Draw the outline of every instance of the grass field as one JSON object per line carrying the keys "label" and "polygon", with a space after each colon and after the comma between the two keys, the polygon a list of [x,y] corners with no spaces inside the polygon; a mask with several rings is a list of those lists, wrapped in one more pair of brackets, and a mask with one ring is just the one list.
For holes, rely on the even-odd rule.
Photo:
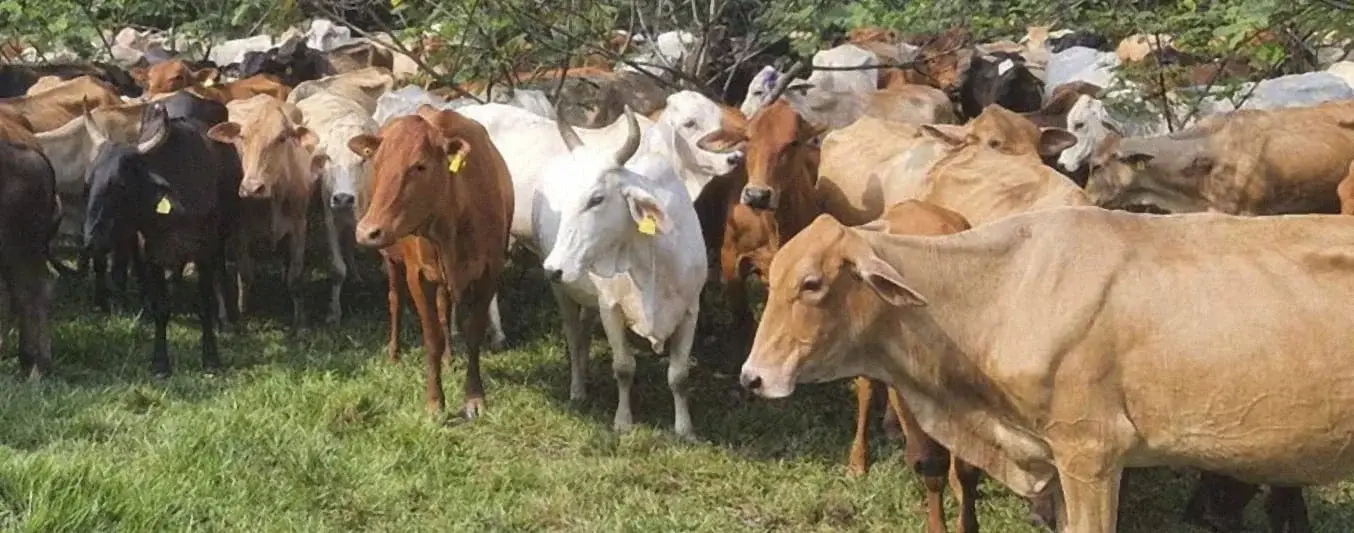
{"label": "grass field", "polygon": [[[0,523],[4,531],[60,532],[221,531],[647,531],[922,531],[922,488],[901,459],[901,445],[875,433],[873,471],[864,479],[848,479],[843,468],[851,434],[852,396],[846,383],[806,386],[787,401],[746,400],[733,378],[710,370],[736,354],[698,347],[692,410],[701,443],[686,443],[670,436],[671,406],[663,361],[641,356],[635,391],[636,432],[617,437],[609,429],[616,397],[607,348],[597,329],[586,404],[572,408],[568,401],[568,369],[554,306],[538,274],[518,268],[508,274],[502,309],[511,349],[484,358],[490,414],[471,423],[435,424],[423,409],[421,355],[414,320],[406,320],[404,359],[393,366],[384,359],[384,283],[376,269],[365,272],[366,282],[347,291],[345,323],[339,328],[309,328],[294,342],[284,335],[289,306],[275,272],[263,278],[247,333],[222,338],[225,376],[203,377],[193,317],[177,314],[169,335],[176,377],[155,381],[148,372],[151,328],[128,315],[102,316],[90,311],[88,280],[61,280],[55,332],[56,372],[38,385],[19,382],[12,352],[0,366]],[[1122,530],[1134,532],[1193,532],[1176,520],[1193,476],[1163,470],[1138,473],[1129,479],[1122,506]],[[1354,483],[1308,491],[1312,517],[1319,531],[1354,532]],[[992,482],[985,483],[979,511],[985,532],[1028,532],[1025,504]],[[307,287],[312,324],[321,318],[327,288],[318,278]],[[449,403],[459,406],[460,360],[447,383]],[[1263,525],[1258,501],[1247,515],[1253,531]],[[188,298],[179,298],[178,309],[188,311]]]}

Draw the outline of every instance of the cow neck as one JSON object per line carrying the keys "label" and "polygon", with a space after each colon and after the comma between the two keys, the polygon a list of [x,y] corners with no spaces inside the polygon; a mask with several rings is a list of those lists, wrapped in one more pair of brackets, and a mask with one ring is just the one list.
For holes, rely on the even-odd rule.
{"label": "cow neck", "polygon": [[[424,224],[424,231],[430,239],[451,251],[456,244],[457,230],[460,222],[458,218],[463,209],[458,200],[464,192],[464,176],[451,174],[449,170],[437,197],[432,200],[431,204],[437,207]],[[471,164],[484,164],[475,159],[476,154],[472,153],[468,158]],[[452,256],[446,259],[454,259]]]}
{"label": "cow neck", "polygon": [[816,153],[800,152],[796,160],[787,163],[794,170],[790,173],[793,177],[793,182],[783,189],[775,214],[778,230],[781,235],[781,242],[786,242],[810,224],[822,211],[816,189],[816,179],[818,167]]}

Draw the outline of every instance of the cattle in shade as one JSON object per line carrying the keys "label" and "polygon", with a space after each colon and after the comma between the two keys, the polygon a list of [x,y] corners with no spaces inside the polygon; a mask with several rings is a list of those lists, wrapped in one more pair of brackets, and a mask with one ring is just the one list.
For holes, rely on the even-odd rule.
{"label": "cattle in shade", "polygon": [[45,76],[55,76],[63,80],[69,80],[83,76],[93,76],[114,88],[120,96],[136,97],[142,95],[142,90],[130,73],[117,66],[104,63],[58,63],[54,64],[0,64],[0,98],[7,98],[24,95],[32,85]]}
{"label": "cattle in shade", "polygon": [[25,117],[35,132],[42,132],[59,128],[80,115],[84,106],[116,105],[123,102],[111,86],[92,76],[81,76],[36,94],[0,99],[0,108],[6,108]]}
{"label": "cattle in shade", "polygon": [[86,219],[84,224],[85,244],[93,253],[104,253],[119,243],[141,239],[140,252],[147,264],[143,285],[155,324],[155,338],[152,350],[152,370],[161,377],[172,373],[165,336],[170,310],[165,270],[178,271],[189,261],[196,265],[198,280],[198,310],[203,366],[210,372],[220,367],[215,328],[221,289],[218,277],[224,273],[224,247],[238,217],[236,191],[240,181],[239,162],[231,148],[214,143],[206,135],[207,126],[194,118],[169,118],[162,104],[145,108],[137,144],[104,143],[92,166]]}
{"label": "cattle in shade", "polygon": [[[426,238],[439,259],[419,262],[439,266],[448,310],[463,304],[461,330],[467,346],[463,415],[467,418],[479,417],[488,408],[479,369],[480,348],[489,326],[489,311],[506,259],[510,224],[515,206],[512,185],[506,164],[483,126],[452,111],[421,107],[416,115],[397,118],[373,135],[354,136],[348,144],[352,152],[372,161],[374,182],[371,205],[356,227],[356,242],[364,247],[387,248],[410,236]],[[440,414],[446,405],[441,380],[442,360],[450,351],[445,333],[445,314],[432,312],[425,304],[419,311],[423,331],[427,378],[425,399],[429,410]]]}
{"label": "cattle in shade", "polygon": [[56,232],[60,208],[53,170],[30,130],[13,117],[0,113],[0,299],[0,311],[8,307],[9,317],[0,312],[0,326],[7,326],[8,318],[15,318],[19,328],[19,370],[23,378],[38,379],[50,372],[52,363],[50,317],[53,298],[53,281],[48,269],[51,241]]}

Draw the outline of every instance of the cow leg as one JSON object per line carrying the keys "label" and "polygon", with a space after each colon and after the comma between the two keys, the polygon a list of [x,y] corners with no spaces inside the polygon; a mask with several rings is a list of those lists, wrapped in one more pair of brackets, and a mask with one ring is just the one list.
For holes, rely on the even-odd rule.
{"label": "cow leg", "polygon": [[447,342],[446,334],[433,310],[429,308],[428,295],[429,290],[437,290],[436,285],[430,282],[423,283],[416,269],[406,267],[406,277],[411,293],[411,299],[419,316],[423,336],[425,356],[426,386],[425,397],[427,409],[436,416],[443,411],[445,404],[441,375],[441,362]]}
{"label": "cow leg", "polygon": [[133,312],[132,300],[128,290],[128,274],[133,262],[129,256],[132,249],[125,248],[121,245],[116,245],[111,252],[111,263],[110,276],[112,284],[112,288],[125,312]]}
{"label": "cow leg", "polygon": [[555,283],[551,287],[562,319],[566,346],[569,356],[571,372],[570,387],[570,402],[581,403],[586,400],[586,377],[589,352],[588,334],[591,324],[590,318],[583,313],[581,307],[567,295]]}
{"label": "cow leg", "polygon": [[289,255],[286,273],[286,286],[292,302],[292,320],[290,332],[294,337],[303,326],[304,314],[301,286],[304,273],[304,258],[306,238],[305,233],[306,229],[304,223],[290,232],[288,246]]}
{"label": "cow leg", "polygon": [[[330,274],[330,293],[329,308],[325,319],[326,325],[337,325],[342,318],[341,296],[343,285],[347,277],[349,261],[343,245],[343,237],[339,232],[339,224],[330,208],[326,206],[321,209],[324,214],[324,221],[326,236],[326,241],[329,250]],[[354,232],[350,231],[346,234],[350,239]]]}
{"label": "cow leg", "polygon": [[669,340],[668,384],[673,395],[674,407],[674,432],[680,437],[687,439],[695,438],[689,410],[687,386],[686,382],[689,375],[692,348],[694,343],[698,311],[693,310],[678,327],[673,338]]}
{"label": "cow leg", "polygon": [[21,373],[31,380],[40,379],[51,370],[51,344],[49,323],[53,292],[52,281],[48,273],[45,260],[40,254],[18,261],[7,270],[4,282],[8,286],[11,312],[18,315],[20,326],[20,348],[19,359]]}
{"label": "cow leg", "polygon": [[1201,470],[1200,477],[1186,506],[1183,521],[1223,533],[1233,533],[1244,531],[1244,509],[1258,492],[1260,487],[1230,477]]}
{"label": "cow leg", "polygon": [[1270,486],[1270,492],[1265,503],[1266,514],[1271,527],[1271,533],[1310,533],[1311,529],[1308,519],[1306,507],[1301,487]]}
{"label": "cow leg", "polygon": [[108,255],[99,253],[90,253],[90,259],[92,263],[93,278],[94,284],[94,298],[96,306],[102,313],[111,313],[110,301],[108,282]]}
{"label": "cow leg", "polygon": [[850,449],[848,463],[848,474],[854,477],[863,475],[868,472],[869,460],[868,437],[869,438],[868,418],[874,390],[872,381],[865,377],[856,377],[853,383],[856,394],[856,421],[854,438]]}
{"label": "cow leg", "polygon": [[[396,363],[399,359],[399,327],[401,311],[401,303],[399,279],[402,268],[401,264],[383,255],[383,259],[386,272],[389,328],[388,343],[387,349],[389,361]],[[419,288],[412,286],[408,289],[412,292]]]}
{"label": "cow leg", "polygon": [[631,389],[636,368],[636,363],[626,343],[625,320],[619,307],[613,306],[598,309],[612,352],[613,358],[612,365],[618,391],[618,402],[613,425],[614,430],[618,432],[628,432],[633,426],[630,397]]}
{"label": "cow leg", "polygon": [[[979,529],[976,507],[976,502],[978,498],[978,489],[982,474],[982,470],[960,459],[952,454],[948,454],[951,460],[951,472],[950,481],[959,501],[960,511],[958,532],[963,533],[977,533]],[[942,520],[943,522],[943,502],[937,505]],[[944,527],[936,531],[944,532]]]}
{"label": "cow leg", "polygon": [[1108,458],[1083,447],[1068,451],[1064,457],[1055,449],[1055,461],[1066,510],[1066,522],[1060,521],[1061,531],[1081,533],[1111,533],[1116,529],[1120,481],[1123,468],[1109,463]]}
{"label": "cow leg", "polygon": [[436,315],[440,328],[446,335],[447,342],[445,343],[442,358],[446,365],[450,366],[452,359],[452,334],[456,332],[457,328],[452,327],[452,320],[454,316],[454,307],[451,302],[450,292],[447,285],[438,283],[435,290],[435,307]]}
{"label": "cow leg", "polygon": [[254,278],[254,259],[251,255],[246,244],[241,244],[237,259],[236,310],[239,315],[239,321],[243,324],[244,316],[248,311],[249,292],[252,287]]}
{"label": "cow leg", "polygon": [[149,269],[146,288],[151,306],[150,310],[155,322],[155,334],[152,357],[152,371],[158,377],[168,377],[172,371],[167,352],[167,340],[166,333],[170,310],[165,270],[157,267]]}
{"label": "cow leg", "polygon": [[[946,533],[946,524],[944,506],[944,492],[948,473],[961,509],[966,513],[973,510],[978,478],[973,469],[966,464],[951,461],[951,456],[948,450],[935,441],[923,431],[914,416],[902,401],[896,390],[889,386],[887,390],[889,410],[895,412],[905,435],[905,460],[923,480],[923,484],[927,492],[927,533]],[[961,513],[960,531],[967,533],[977,533],[976,517],[968,517]]]}
{"label": "cow leg", "polygon": [[200,325],[202,357],[204,371],[209,374],[213,374],[219,371],[221,367],[218,351],[215,326],[218,309],[216,300],[218,284],[219,253],[209,257],[201,258],[197,261],[198,291],[198,316]]}
{"label": "cow leg", "polygon": [[[486,413],[487,405],[483,387],[480,366],[481,347],[485,339],[490,320],[489,313],[496,283],[495,276],[480,280],[471,287],[469,297],[466,302],[464,317],[459,328],[466,346],[466,374],[463,386],[464,400],[463,415],[468,421]],[[448,307],[454,304],[450,301]]]}
{"label": "cow leg", "polygon": [[498,294],[495,293],[490,303],[489,310],[489,320],[490,330],[492,334],[490,345],[490,350],[496,352],[502,351],[506,345],[506,336],[503,331],[501,321],[498,302]]}

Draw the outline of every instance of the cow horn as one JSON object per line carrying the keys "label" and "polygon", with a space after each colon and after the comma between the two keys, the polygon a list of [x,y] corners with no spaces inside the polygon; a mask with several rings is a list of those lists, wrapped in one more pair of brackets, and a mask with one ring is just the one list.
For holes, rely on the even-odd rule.
{"label": "cow horn", "polygon": [[84,119],[84,125],[87,133],[95,146],[103,145],[108,139],[99,127],[92,117],[87,97],[82,96],[82,115]]}
{"label": "cow horn", "polygon": [[556,122],[559,133],[566,145],[567,149],[571,152],[584,145],[577,134],[573,129],[566,121],[562,112],[563,103],[562,99],[556,106]]}
{"label": "cow horn", "polygon": [[628,135],[625,144],[623,144],[616,154],[616,164],[623,167],[637,151],[641,140],[641,132],[637,120],[633,111],[628,105],[624,105],[624,110],[628,128]]}

